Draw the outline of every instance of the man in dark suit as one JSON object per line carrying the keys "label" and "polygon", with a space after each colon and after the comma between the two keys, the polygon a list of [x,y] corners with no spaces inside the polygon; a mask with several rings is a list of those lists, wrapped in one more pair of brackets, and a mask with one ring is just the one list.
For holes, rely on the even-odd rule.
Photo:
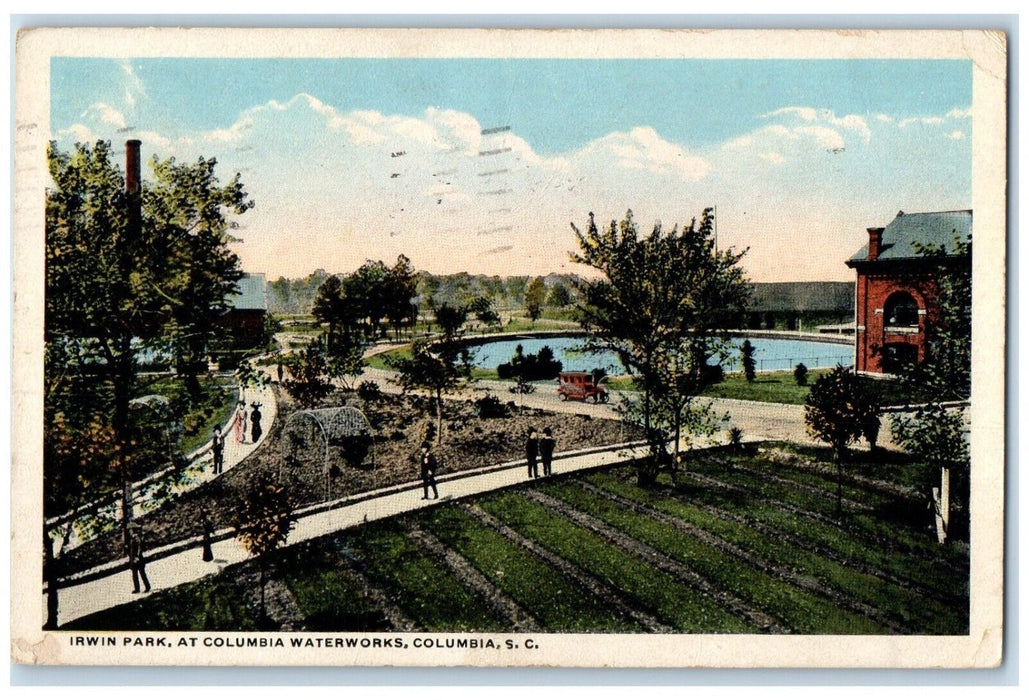
{"label": "man in dark suit", "polygon": [[145,592],[150,592],[151,586],[145,571],[145,547],[142,527],[137,523],[131,523],[129,527],[129,563],[133,581],[134,593],[140,593],[140,579],[145,587]]}
{"label": "man in dark suit", "polygon": [[216,426],[212,432],[212,447],[213,473],[216,475],[221,474],[223,470],[224,454],[224,438],[220,433]]}
{"label": "man in dark suit", "polygon": [[535,429],[531,428],[525,444],[525,449],[528,471],[528,478],[535,479],[539,477],[538,464],[539,443]]}
{"label": "man in dark suit", "polygon": [[553,455],[556,443],[549,428],[545,428],[539,444],[540,456],[542,463],[544,476],[550,476],[552,472],[552,463]]}
{"label": "man in dark suit", "polygon": [[423,500],[427,500],[430,486],[431,487],[434,499],[438,499],[438,494],[435,476],[438,465],[436,458],[430,451],[430,447],[428,442],[422,442],[420,453],[420,458],[421,477],[423,485]]}

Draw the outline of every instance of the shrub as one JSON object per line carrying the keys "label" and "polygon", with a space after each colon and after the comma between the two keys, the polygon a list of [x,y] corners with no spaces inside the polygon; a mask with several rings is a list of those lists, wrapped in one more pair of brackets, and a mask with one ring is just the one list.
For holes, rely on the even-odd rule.
{"label": "shrub", "polygon": [[718,384],[722,382],[724,378],[724,370],[720,364],[711,365],[709,364],[704,365],[703,374],[704,384],[709,385]]}
{"label": "shrub", "polygon": [[503,404],[497,396],[491,393],[487,393],[475,401],[476,412],[479,418],[502,418],[508,415],[507,407]]}
{"label": "shrub", "polygon": [[737,451],[742,447],[743,433],[741,428],[734,426],[728,430],[727,434],[730,446],[732,447],[733,451]]}
{"label": "shrub", "polygon": [[745,378],[748,383],[752,383],[755,379],[756,362],[754,356],[755,348],[748,338],[743,343],[741,347],[742,363],[744,370]]}
{"label": "shrub", "polygon": [[369,380],[365,380],[360,383],[357,388],[357,393],[360,399],[367,401],[374,401],[380,399],[382,396],[382,390],[376,382]]}
{"label": "shrub", "polygon": [[518,378],[524,381],[554,379],[562,371],[562,363],[555,359],[553,351],[549,346],[545,346],[536,354],[524,354],[522,346],[518,345],[510,363],[501,363],[497,368],[498,377],[502,379]]}

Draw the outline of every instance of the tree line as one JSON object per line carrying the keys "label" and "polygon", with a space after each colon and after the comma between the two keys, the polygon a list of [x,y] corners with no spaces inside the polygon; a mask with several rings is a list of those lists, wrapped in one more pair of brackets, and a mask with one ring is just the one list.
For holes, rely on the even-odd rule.
{"label": "tree line", "polygon": [[[545,277],[473,275],[465,272],[445,275],[416,270],[414,274],[415,290],[413,296],[418,312],[423,315],[431,314],[440,305],[472,307],[481,305],[480,299],[486,299],[496,311],[524,310],[533,320],[537,320],[546,308],[567,309],[573,301],[578,276],[570,274],[552,274]],[[292,278],[281,277],[267,283],[269,313],[283,315],[306,315],[312,313],[322,285],[331,277],[346,277],[346,274],[330,274],[321,268],[304,277]]]}

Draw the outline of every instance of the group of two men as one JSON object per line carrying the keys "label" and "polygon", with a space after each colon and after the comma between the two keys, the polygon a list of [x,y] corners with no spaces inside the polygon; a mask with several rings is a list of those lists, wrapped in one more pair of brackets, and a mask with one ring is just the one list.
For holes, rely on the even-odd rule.
{"label": "group of two men", "polygon": [[543,476],[550,476],[552,472],[552,460],[556,443],[549,428],[543,430],[543,438],[538,438],[535,429],[530,429],[525,448],[528,471],[528,478],[533,479],[540,478],[538,462],[542,461],[543,468]]}
{"label": "group of two men", "polygon": [[[535,429],[530,429],[525,448],[529,479],[536,479],[540,477],[539,466],[541,461],[543,468],[543,476],[550,476],[552,472],[552,463],[556,442],[549,428],[543,430],[543,437],[539,438]],[[422,442],[419,456],[420,470],[423,488],[423,500],[429,500],[429,490],[432,490],[434,499],[438,499],[438,491],[435,476],[438,466],[438,461],[431,451],[429,442]]]}

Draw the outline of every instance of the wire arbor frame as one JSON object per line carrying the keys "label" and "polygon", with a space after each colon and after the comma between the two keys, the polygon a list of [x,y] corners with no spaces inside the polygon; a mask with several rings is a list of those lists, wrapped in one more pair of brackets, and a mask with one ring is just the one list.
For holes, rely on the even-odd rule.
{"label": "wire arbor frame", "polygon": [[313,456],[321,461],[321,477],[324,499],[332,497],[332,480],[342,474],[342,467],[361,469],[371,469],[375,467],[375,455],[373,434],[371,425],[364,413],[354,407],[341,406],[329,408],[300,410],[292,413],[284,424],[283,437],[288,447],[287,464],[294,470],[302,470],[305,456]]}

